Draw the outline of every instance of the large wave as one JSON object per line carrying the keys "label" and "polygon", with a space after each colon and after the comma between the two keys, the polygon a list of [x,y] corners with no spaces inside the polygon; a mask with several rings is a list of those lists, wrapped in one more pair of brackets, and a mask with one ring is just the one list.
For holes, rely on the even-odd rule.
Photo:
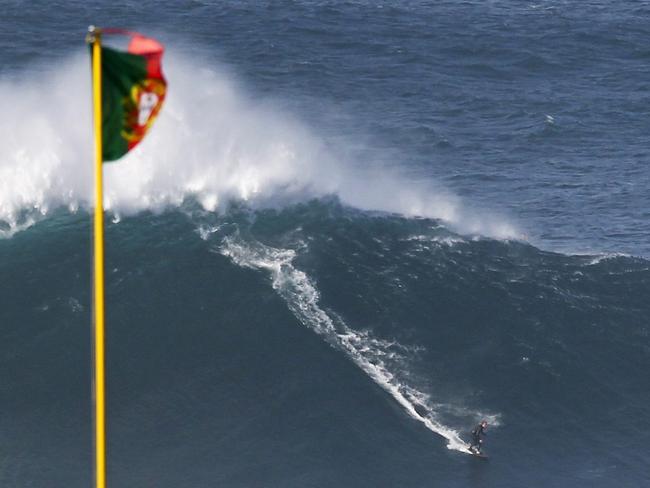
{"label": "large wave", "polygon": [[[458,198],[431,179],[415,180],[398,171],[399,162],[389,168],[370,161],[350,161],[346,151],[319,137],[316,132],[269,100],[254,99],[225,68],[204,68],[205,64],[173,53],[167,56],[165,68],[170,88],[166,105],[152,131],[142,144],[120,162],[105,165],[105,207],[118,215],[177,206],[189,197],[196,199],[207,210],[223,210],[231,200],[243,200],[253,207],[274,206],[335,193],[344,203],[360,208],[442,219],[461,231],[507,238],[518,234],[512,225],[485,212],[469,211]],[[0,80],[0,103],[5,111],[0,123],[0,232],[9,235],[56,208],[67,207],[72,211],[92,207],[92,183],[89,68],[87,56],[78,55],[55,67],[37,70],[39,76]]]}

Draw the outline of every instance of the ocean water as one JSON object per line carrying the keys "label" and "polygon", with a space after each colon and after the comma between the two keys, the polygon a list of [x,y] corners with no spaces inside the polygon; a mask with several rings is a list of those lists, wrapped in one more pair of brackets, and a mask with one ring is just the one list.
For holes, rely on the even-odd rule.
{"label": "ocean water", "polygon": [[[79,487],[92,485],[91,320],[91,231],[92,185],[89,59],[83,40],[88,24],[127,28],[157,37],[168,47],[163,63],[170,89],[163,112],[145,141],[123,160],[105,166],[109,487],[636,487],[650,485],[650,168],[650,47],[650,5],[643,1],[330,1],[242,2],[180,1],[4,1],[0,18],[0,483],[4,487]],[[487,461],[467,455],[468,432],[480,419],[488,419]]]}

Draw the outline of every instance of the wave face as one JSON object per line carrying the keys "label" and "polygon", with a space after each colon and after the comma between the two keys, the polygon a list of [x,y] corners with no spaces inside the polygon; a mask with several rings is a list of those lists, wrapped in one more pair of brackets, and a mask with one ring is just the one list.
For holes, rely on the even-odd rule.
{"label": "wave face", "polygon": [[[126,487],[154,481],[157,486],[256,486],[417,486],[433,479],[442,486],[463,486],[471,481],[504,486],[551,486],[569,482],[576,486],[606,486],[617,480],[641,481],[647,474],[643,454],[649,435],[638,424],[648,413],[650,394],[643,371],[650,365],[648,330],[650,263],[630,257],[569,256],[545,252],[523,243],[462,237],[432,220],[361,211],[326,198],[275,210],[254,210],[239,206],[222,215],[205,211],[198,202],[185,204],[180,211],[130,217],[107,226],[109,472],[112,482]],[[62,213],[0,242],[3,332],[2,381],[2,486],[81,486],[91,483],[90,379],[89,226],[87,218]],[[470,427],[481,418],[489,419],[489,468],[462,452]]]}
{"label": "wave face", "polygon": [[[150,136],[123,160],[106,168],[109,485],[124,487],[454,487],[643,486],[648,484],[650,331],[650,242],[647,102],[649,9],[638,2],[590,1],[588,7],[564,0],[399,2],[392,5],[369,1],[232,2],[125,0],[115,3],[73,0],[28,8],[20,1],[5,2],[0,20],[0,469],[1,487],[88,487],[92,483],[90,216],[92,197],[88,63],[80,25],[114,25],[157,36],[168,48],[163,64],[171,91]],[[464,452],[470,429],[481,419],[488,419],[487,464]]]}

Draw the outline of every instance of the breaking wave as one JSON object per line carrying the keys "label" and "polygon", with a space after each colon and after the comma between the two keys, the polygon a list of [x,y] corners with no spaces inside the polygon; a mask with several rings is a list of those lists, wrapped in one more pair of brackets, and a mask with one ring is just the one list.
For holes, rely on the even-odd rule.
{"label": "breaking wave", "polygon": [[[121,162],[105,165],[105,207],[118,216],[146,210],[157,211],[178,206],[188,198],[195,198],[206,210],[221,211],[233,200],[246,202],[252,207],[279,206],[335,193],[344,203],[358,208],[442,219],[461,231],[506,238],[517,236],[516,228],[501,219],[468,210],[457,197],[432,180],[415,180],[399,172],[399,160],[391,169],[369,161],[350,161],[343,150],[317,135],[316,131],[268,100],[255,99],[225,68],[208,69],[172,53],[166,57],[166,74],[169,81],[169,94],[164,108],[150,135]],[[0,80],[0,104],[8,115],[0,120],[0,232],[6,237],[61,206],[73,212],[92,207],[92,176],[88,61],[85,56],[79,55],[54,68],[45,69],[45,75],[36,79]]]}

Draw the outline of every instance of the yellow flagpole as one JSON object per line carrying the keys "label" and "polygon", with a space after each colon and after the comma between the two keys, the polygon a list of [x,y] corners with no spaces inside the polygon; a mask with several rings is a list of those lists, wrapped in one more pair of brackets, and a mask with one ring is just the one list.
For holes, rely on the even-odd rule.
{"label": "yellow flagpole", "polygon": [[96,488],[106,488],[106,444],[105,411],[105,334],[104,311],[104,244],[103,180],[102,141],[101,54],[101,39],[99,30],[91,26],[88,33],[88,40],[92,45],[92,72],[93,118],[95,173],[94,249],[94,389],[95,411],[95,462]]}

